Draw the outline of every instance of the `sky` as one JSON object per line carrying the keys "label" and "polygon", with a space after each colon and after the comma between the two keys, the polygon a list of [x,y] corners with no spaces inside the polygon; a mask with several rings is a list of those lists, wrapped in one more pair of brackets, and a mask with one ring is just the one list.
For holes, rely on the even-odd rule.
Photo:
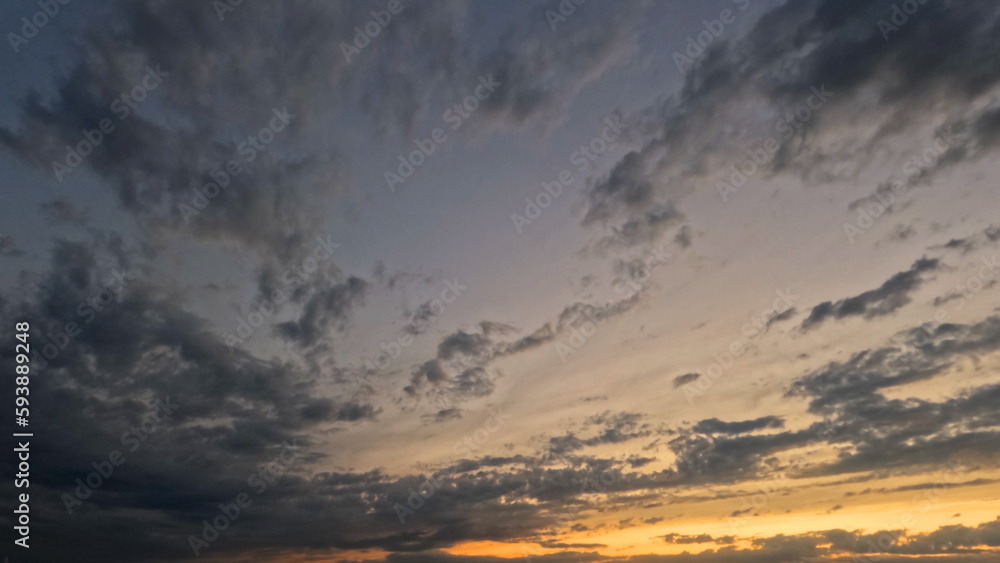
{"label": "sky", "polygon": [[149,562],[748,563],[785,562],[983,563],[1000,558],[1000,313],[996,177],[1000,177],[1000,6],[988,0],[332,1],[165,1],[15,0],[0,5],[5,44],[0,50],[0,320],[6,405],[2,492],[9,561]]}

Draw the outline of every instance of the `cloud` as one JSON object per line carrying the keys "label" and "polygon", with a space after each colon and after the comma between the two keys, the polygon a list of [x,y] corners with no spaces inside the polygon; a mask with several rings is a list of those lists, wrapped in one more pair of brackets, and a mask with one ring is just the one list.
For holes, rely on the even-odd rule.
{"label": "cloud", "polygon": [[[968,291],[952,290],[945,294],[935,298],[932,303],[935,307],[939,307],[953,301],[966,300],[969,294]],[[998,281],[994,279],[991,279],[983,284],[980,291],[990,289],[997,285]]]}
{"label": "cloud", "polygon": [[354,310],[363,305],[370,288],[370,283],[358,277],[352,276],[345,281],[336,285],[319,288],[305,300],[299,320],[283,322],[275,326],[275,330],[278,335],[305,347],[315,346],[332,328],[341,331],[345,330]]}
{"label": "cloud", "polygon": [[673,386],[675,389],[681,387],[686,384],[690,383],[697,380],[701,374],[692,372],[677,376],[673,380]]}
{"label": "cloud", "polygon": [[780,418],[773,416],[766,416],[757,419],[738,422],[724,422],[716,418],[702,420],[693,427],[694,431],[707,434],[741,434],[764,429],[775,429],[784,427],[784,421]]}
{"label": "cloud", "polygon": [[[549,438],[546,452],[554,456],[566,456],[584,448],[605,444],[621,444],[639,438],[650,436],[653,432],[650,425],[642,422],[644,416],[638,413],[628,412],[613,412],[609,410],[586,419],[583,425],[583,430],[598,429],[597,433],[589,437],[579,437],[573,432]],[[630,463],[637,462],[640,466],[646,464],[641,460],[634,458]]]}
{"label": "cloud", "polygon": [[[845,563],[861,557],[869,557],[892,563],[911,561],[922,563],[937,561],[945,563],[982,563],[995,556],[994,548],[999,545],[997,536],[1000,518],[977,526],[943,526],[931,532],[907,534],[892,530],[879,530],[873,533],[835,529],[790,535],[782,534],[751,538],[749,548],[736,547],[732,545],[736,538],[732,536],[686,535],[671,533],[659,537],[668,544],[692,544],[713,543],[727,547],[706,550],[696,553],[685,552],[667,555],[635,555],[614,560],[629,563],[764,563],[770,561],[826,560],[838,563]],[[423,554],[392,554],[379,563],[420,563],[434,561],[445,561],[455,563],[496,563],[511,562],[517,559],[479,556],[456,556],[443,553]],[[565,551],[549,555],[533,555],[532,559],[556,562],[597,562],[610,559],[592,552]]]}
{"label": "cloud", "polygon": [[991,245],[1000,240],[1000,227],[990,225],[980,233],[976,233],[966,237],[953,239],[944,244],[932,247],[932,249],[957,250],[960,254],[964,255],[988,245]]}
{"label": "cloud", "polygon": [[56,199],[42,205],[41,210],[48,218],[52,222],[56,224],[70,224],[81,225],[84,221],[84,217],[81,211],[71,202],[65,199]]}
{"label": "cloud", "polygon": [[[259,360],[239,350],[230,351],[216,331],[189,311],[174,295],[165,294],[136,273],[110,303],[98,307],[92,299],[107,287],[110,271],[120,266],[112,253],[98,245],[58,240],[52,250],[50,268],[1,313],[5,322],[28,317],[36,334],[66,335],[68,323],[76,323],[76,333],[54,357],[33,362],[35,369],[45,375],[32,383],[32,397],[38,398],[38,415],[32,422],[38,432],[49,434],[31,468],[38,472],[32,483],[51,510],[48,516],[58,534],[51,543],[39,547],[43,558],[62,555],[113,524],[124,535],[116,552],[76,556],[80,561],[141,560],[154,551],[164,557],[181,557],[187,548],[183,537],[162,537],[150,532],[171,520],[178,535],[199,529],[199,520],[211,517],[219,504],[245,489],[247,477],[275,459],[284,442],[303,447],[303,469],[319,460],[310,434],[318,425],[353,423],[374,419],[381,409],[365,402],[319,397],[313,385],[301,382],[295,365],[277,360]],[[116,448],[123,452],[127,463],[71,515],[65,512],[61,495],[75,490],[74,478],[85,478],[97,463]],[[150,416],[158,399],[178,407],[132,450],[121,434]],[[300,474],[285,475],[270,486],[282,491],[254,502],[283,511],[280,499],[298,497],[307,481]],[[247,520],[243,533],[258,534],[246,547],[271,541]],[[133,517],[122,520],[119,511],[142,508]],[[346,513],[330,519],[348,521]],[[61,405],[57,410],[42,404]]]}
{"label": "cloud", "polygon": [[24,255],[23,251],[19,250],[16,246],[14,239],[9,235],[4,233],[0,233],[0,256],[18,257]]}
{"label": "cloud", "polygon": [[888,469],[910,472],[931,470],[957,452],[962,452],[963,464],[991,463],[1000,440],[1000,433],[995,430],[1000,420],[986,405],[1000,396],[1000,386],[994,383],[966,389],[951,397],[936,401],[914,398],[888,398],[882,393],[888,389],[905,393],[906,385],[944,376],[952,370],[960,359],[991,353],[1000,346],[1000,319],[992,317],[978,323],[966,325],[942,324],[934,328],[922,327],[907,330],[896,336],[904,343],[862,351],[843,362],[832,362],[796,381],[788,393],[808,398],[810,412],[830,417],[834,429],[827,440],[851,445],[835,461],[805,470],[804,475],[826,475]]}
{"label": "cloud", "polygon": [[532,9],[525,22],[513,29],[502,38],[497,49],[483,60],[480,66],[483,72],[490,72],[502,85],[484,104],[484,110],[490,119],[516,127],[540,127],[546,133],[564,117],[572,102],[584,87],[627,60],[637,52],[638,38],[631,30],[640,12],[634,6],[623,6],[616,9],[596,5],[589,7],[591,17],[579,17],[559,27],[554,37],[541,5]]}
{"label": "cloud", "polygon": [[684,220],[684,215],[669,203],[652,208],[644,214],[634,216],[619,226],[611,228],[612,234],[605,236],[596,243],[594,247],[596,251],[604,253],[610,251],[627,249],[645,245],[650,245],[659,240],[664,233],[679,222]]}
{"label": "cloud", "polygon": [[475,367],[463,371],[456,377],[452,389],[459,397],[470,397],[474,398],[488,396],[493,392],[495,386],[493,378],[490,377],[485,369],[481,367]]}
{"label": "cloud", "polygon": [[[604,556],[605,544],[561,541],[560,533],[601,530],[582,520],[599,512],[603,521],[660,526],[668,515],[629,512],[736,497],[734,490],[786,470],[791,488],[805,487],[809,477],[840,475],[859,483],[905,473],[924,477],[893,491],[992,484],[970,476],[950,484],[924,475],[957,454],[972,468],[997,467],[1000,390],[985,359],[1000,347],[1000,318],[914,327],[882,343],[792,376],[787,404],[807,408],[810,422],[790,412],[697,420],[667,429],[642,412],[594,409],[528,441],[535,451],[430,464],[426,469],[350,469],[323,437],[382,419],[383,406],[302,377],[317,371],[311,355],[335,348],[378,289],[395,289],[408,277],[377,265],[373,280],[344,273],[334,264],[294,290],[265,357],[227,348],[203,303],[191,298],[168,256],[196,244],[205,263],[230,250],[251,257],[258,296],[278,286],[282,271],[340,214],[337,201],[366,187],[355,176],[353,136],[339,134],[346,119],[370,125],[372,145],[410,140],[450,102],[466,95],[481,73],[503,82],[470,124],[479,133],[549,131],[607,89],[597,81],[631,62],[650,37],[640,5],[585,4],[553,33],[539,3],[500,18],[466,3],[414,4],[349,64],[340,48],[370,16],[371,6],[293,1],[268,5],[243,3],[222,22],[207,3],[119,2],[66,28],[65,42],[79,49],[5,111],[0,148],[44,172],[109,112],[109,103],[136,85],[148,64],[168,70],[165,81],[66,180],[102,186],[114,202],[104,229],[127,224],[129,239],[111,231],[52,241],[47,265],[15,274],[18,289],[0,300],[0,319],[6,327],[27,318],[39,347],[74,323],[79,330],[32,382],[33,426],[45,439],[33,445],[32,476],[47,540],[35,546],[39,560],[115,561],[179,560],[190,556],[186,539],[247,488],[248,477],[274,461],[284,441],[303,448],[303,464],[276,478],[212,550],[225,559],[336,558],[353,549],[386,554],[385,562],[493,563],[503,558],[454,556],[443,550],[476,541],[540,545],[559,552],[535,558],[553,562],[622,560],[637,563],[756,563],[809,560],[850,561],[886,533],[837,530],[749,537],[667,534],[662,540],[707,549],[674,555]],[[813,185],[852,176],[915,131],[953,124],[959,140],[914,181],[929,182],[938,171],[991,155],[1000,139],[1000,110],[986,101],[1000,82],[1000,15],[990,2],[931,1],[887,43],[874,23],[891,12],[893,1],[802,0],[782,4],[753,23],[744,39],[713,45],[674,96],[667,94],[629,119],[637,146],[584,188],[580,221],[595,237],[589,248],[601,253],[651,243],[666,236],[687,249],[697,228],[681,211],[682,201],[727,169],[812,87],[826,84],[835,95],[759,174],[799,174]],[[495,320],[461,325],[401,375],[407,396],[448,398],[422,416],[427,436],[462,425],[463,401],[483,400],[497,391],[497,360],[540,349],[591,318],[611,319],[637,309],[645,293],[617,301],[557,304],[549,321],[521,330]],[[999,521],[904,535],[880,557],[887,562],[983,563],[995,559]],[[925,257],[871,291],[814,306],[801,328],[855,316],[870,319],[899,311],[943,264]],[[180,406],[72,516],[62,511],[62,497],[84,476],[166,397]],[[178,212],[270,117],[270,107],[287,106],[297,118],[189,223]],[[446,483],[404,527],[392,510],[432,475],[447,474]],[[85,231],[79,198],[41,204],[46,222]],[[124,291],[98,310],[92,301],[120,269],[137,274]],[[935,249],[966,253],[997,241],[992,227]],[[971,377],[941,393],[916,392],[914,383],[947,380],[960,369]],[[782,460],[808,447],[824,447],[829,455],[797,465]],[[423,303],[403,330],[414,336],[425,330],[430,305]],[[23,256],[10,236],[0,238],[0,256]],[[80,551],[106,537],[114,529],[114,550]],[[584,492],[582,485],[613,475],[605,490]],[[332,357],[323,369],[346,375],[352,370]],[[675,389],[699,377],[686,372],[671,378]],[[599,394],[582,399],[581,410],[608,398]],[[15,364],[9,349],[0,362],[9,374]],[[622,259],[615,275],[639,271]],[[790,320],[794,308],[768,322]],[[13,457],[0,464],[14,473]]]}
{"label": "cloud", "polygon": [[945,323],[935,327],[923,326],[909,329],[900,333],[897,338],[903,341],[902,345],[891,345],[866,350],[853,354],[847,361],[830,363],[796,381],[789,392],[794,394],[812,397],[811,410],[818,412],[827,407],[870,396],[881,389],[908,384],[942,375],[961,356],[987,353],[1000,346],[1000,318],[990,317],[978,323],[967,325]]}
{"label": "cloud", "polygon": [[764,326],[765,331],[769,329],[772,325],[777,323],[782,322],[791,318],[798,313],[797,308],[791,307],[773,316],[768,319]]}
{"label": "cloud", "polygon": [[853,316],[862,316],[867,320],[891,314],[911,301],[911,294],[923,284],[922,274],[938,270],[941,263],[936,259],[923,258],[914,262],[910,269],[896,274],[876,289],[865,292],[853,297],[831,302],[827,301],[815,306],[799,327],[804,331],[813,329],[828,319],[841,319]]}
{"label": "cloud", "polygon": [[[745,151],[761,145],[766,138],[783,139],[773,158],[758,166],[757,179],[766,179],[779,174],[797,175],[810,185],[855,178],[862,170],[877,163],[873,155],[886,148],[890,141],[916,137],[917,130],[952,126],[958,138],[935,163],[914,181],[928,181],[930,172],[983,158],[997,147],[1000,110],[990,100],[1000,81],[1000,70],[983,55],[1000,52],[996,38],[1000,19],[991,6],[954,1],[921,6],[921,14],[886,41],[875,24],[893,11],[893,0],[846,4],[833,0],[811,0],[784,4],[764,14],[742,38],[726,42],[717,41],[686,74],[681,91],[629,116],[641,146],[622,157],[607,176],[588,184],[583,225],[610,225],[618,240],[656,236],[648,218],[658,210],[677,205],[697,189],[714,190],[718,181],[729,177],[732,167],[747,158]],[[814,86],[833,94],[787,138],[775,129],[777,120],[807,102]]]}
{"label": "cloud", "polygon": [[677,232],[674,240],[676,244],[683,248],[687,248],[691,246],[692,242],[692,234],[691,229],[689,225],[683,225]]}
{"label": "cloud", "polygon": [[[635,53],[638,41],[631,31],[638,10],[591,7],[604,16],[580,17],[554,37],[539,6],[531,27],[512,22],[479,50],[460,48],[468,40],[485,36],[469,27],[471,11],[465,3],[414,4],[360,54],[348,62],[341,47],[372,15],[361,5],[318,5],[305,2],[242,6],[220,22],[215,10],[194,4],[176,7],[154,2],[113,4],[98,18],[78,18],[65,41],[78,43],[77,56],[66,60],[48,88],[26,94],[18,102],[13,123],[0,128],[0,146],[22,160],[47,171],[66,158],[65,146],[78,146],[82,129],[94,130],[102,119],[111,119],[115,127],[65,180],[75,182],[85,175],[97,176],[124,210],[146,225],[149,236],[161,243],[189,236],[206,243],[239,244],[278,264],[315,236],[330,216],[330,205],[353,188],[346,172],[351,163],[337,136],[321,135],[346,115],[364,116],[377,141],[389,136],[409,142],[418,121],[440,122],[442,109],[470,94],[480,76],[493,75],[502,85],[483,105],[473,124],[487,131],[538,125],[548,130],[562,120],[583,88]],[[286,108],[297,117],[251,163],[243,156],[245,140],[270,122],[273,108]],[[178,210],[235,159],[244,171],[228,180],[221,193],[189,220]],[[147,66],[159,68],[167,74],[147,99],[128,112],[112,110],[112,103],[143,81]]]}
{"label": "cloud", "polygon": [[492,353],[492,340],[485,334],[468,333],[460,330],[446,337],[441,342],[438,347],[438,358],[442,360],[451,360],[460,355],[472,358],[477,358]]}
{"label": "cloud", "polygon": [[432,304],[433,300],[428,300],[417,307],[410,319],[404,327],[402,331],[413,336],[418,336],[428,329],[430,320],[437,316],[432,309]]}
{"label": "cloud", "polygon": [[496,359],[530,351],[552,342],[561,334],[593,319],[605,320],[625,313],[637,304],[642,291],[620,300],[596,304],[577,302],[563,308],[555,323],[546,323],[528,335],[511,340],[510,335],[517,331],[509,325],[492,321],[482,321],[476,325],[476,330],[458,330],[442,338],[438,345],[435,358],[412,367],[410,379],[404,390],[409,397],[416,397],[422,393],[443,394],[446,401],[451,402],[486,396],[492,392],[494,376],[486,370]]}
{"label": "cloud", "polygon": [[432,415],[425,415],[423,418],[426,423],[441,423],[453,420],[462,419],[463,415],[461,410],[456,408],[450,408],[446,409],[442,409]]}
{"label": "cloud", "polygon": [[679,544],[688,544],[709,543],[713,542],[713,538],[707,534],[703,534],[695,536],[687,536],[673,533],[663,536],[663,538],[666,543]]}

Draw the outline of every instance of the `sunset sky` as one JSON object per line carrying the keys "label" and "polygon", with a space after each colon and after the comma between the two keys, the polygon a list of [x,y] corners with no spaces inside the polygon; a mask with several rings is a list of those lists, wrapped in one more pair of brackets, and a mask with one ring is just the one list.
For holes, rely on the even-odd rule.
{"label": "sunset sky", "polygon": [[[985,563],[1000,560],[1000,204],[1000,4],[990,0],[910,0],[186,1],[15,0],[0,4],[6,44],[0,51],[0,320],[4,410],[15,401],[15,325],[30,323],[30,427],[5,414],[3,516],[9,561],[152,562],[166,561],[457,563],[765,563],[782,562]],[[32,432],[30,490],[14,488],[16,432]],[[14,545],[18,494],[30,491],[31,548]]]}

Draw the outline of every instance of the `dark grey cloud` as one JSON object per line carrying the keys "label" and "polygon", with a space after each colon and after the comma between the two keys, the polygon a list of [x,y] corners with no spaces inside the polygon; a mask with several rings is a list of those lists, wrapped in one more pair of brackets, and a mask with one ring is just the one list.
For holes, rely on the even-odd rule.
{"label": "dark grey cloud", "polygon": [[277,334],[302,346],[307,347],[315,345],[333,329],[341,331],[345,330],[355,309],[363,305],[370,288],[370,283],[358,277],[352,276],[345,281],[336,285],[319,288],[304,301],[302,308],[302,312],[298,320],[284,322],[274,326]]}
{"label": "dark grey cloud", "polygon": [[417,307],[413,312],[409,320],[402,330],[406,333],[412,336],[418,336],[427,330],[431,320],[437,316],[432,307],[432,300],[428,300]]}
{"label": "dark grey cloud", "polygon": [[690,225],[683,225],[677,232],[674,239],[675,243],[684,248],[690,247],[692,243],[692,231]]}
{"label": "dark grey cloud", "polygon": [[923,483],[889,488],[885,487],[876,489],[869,488],[859,493],[849,492],[844,496],[851,496],[873,494],[880,494],[896,492],[904,492],[926,490],[935,490],[973,486],[989,485],[997,482],[997,480],[981,478],[962,482],[941,482]]}
{"label": "dark grey cloud", "polygon": [[673,533],[671,533],[661,537],[666,543],[679,544],[687,544],[710,543],[714,541],[711,535],[706,534],[702,534],[694,536],[690,535],[684,535]]}
{"label": "dark grey cloud", "polygon": [[17,247],[13,237],[6,233],[0,233],[0,256],[18,257],[24,255],[23,251],[19,250]]}
{"label": "dark grey cloud", "polygon": [[[614,412],[609,410],[588,418],[584,421],[582,430],[593,435],[580,437],[574,432],[569,432],[565,434],[549,438],[546,448],[547,453],[557,457],[568,456],[579,450],[589,447],[605,444],[622,444],[636,439],[650,436],[654,432],[650,424],[643,422],[644,414],[629,412]],[[634,459],[640,466],[645,464],[642,460]]]}
{"label": "dark grey cloud", "polygon": [[594,246],[594,250],[601,253],[632,248],[644,245],[649,245],[660,239],[664,233],[678,223],[684,220],[685,216],[671,204],[654,205],[645,213],[635,215],[619,225],[610,227],[611,233],[597,241]]}
{"label": "dark grey cloud", "polygon": [[892,242],[900,242],[908,240],[917,234],[916,229],[911,225],[907,225],[897,224],[887,238]]}
{"label": "dark grey cloud", "polygon": [[458,330],[440,339],[434,359],[411,367],[411,378],[403,390],[411,397],[416,397],[422,393],[444,394],[447,401],[457,401],[486,396],[492,392],[495,373],[488,371],[488,367],[495,359],[537,349],[556,340],[558,336],[574,329],[584,323],[601,322],[629,311],[639,302],[642,292],[638,291],[627,298],[596,304],[578,302],[567,306],[560,312],[555,323],[546,323],[527,335],[514,339],[510,338],[517,330],[509,325],[492,321],[480,321],[473,330]]}
{"label": "dark grey cloud", "polygon": [[695,381],[700,377],[699,373],[692,372],[677,376],[673,380],[673,386],[675,389],[681,387],[686,384]]}
{"label": "dark grey cloud", "polygon": [[[581,89],[635,52],[636,40],[631,31],[638,10],[593,6],[594,17],[579,17],[556,37],[550,32],[540,6],[530,7],[532,25],[512,21],[481,49],[460,48],[471,38],[483,39],[482,27],[495,19],[464,3],[406,4],[405,13],[349,62],[340,44],[353,41],[356,28],[371,20],[371,7],[348,3],[327,5],[304,1],[263,5],[243,5],[220,20],[213,6],[190,1],[172,5],[153,1],[112,3],[99,16],[79,18],[66,40],[79,46],[74,57],[67,57],[49,85],[40,85],[19,100],[15,121],[0,125],[0,146],[23,160],[47,171],[81,140],[81,129],[94,129],[102,119],[110,118],[116,127],[64,182],[76,183],[85,175],[94,175],[108,187],[122,209],[144,223],[148,234],[162,244],[183,235],[204,241],[240,244],[279,264],[318,233],[333,203],[352,188],[337,136],[319,134],[336,128],[344,116],[364,116],[377,139],[409,140],[419,119],[438,121],[447,103],[468,96],[481,76],[492,76],[503,84],[484,104],[476,121],[485,129],[543,125],[547,129],[561,121]],[[272,108],[288,108],[295,118],[253,162],[244,162],[239,144],[272,120]],[[233,158],[244,166],[219,195],[188,221],[179,210]],[[142,82],[148,66],[167,74],[144,102],[122,119],[110,109],[112,102]],[[618,22],[609,33],[607,21]]]}
{"label": "dark grey cloud", "polygon": [[442,423],[463,418],[462,410],[455,408],[449,408],[447,409],[442,409],[432,415],[424,415],[423,420],[424,418],[425,423]]}
{"label": "dark grey cloud", "polygon": [[[854,177],[889,139],[928,125],[953,130],[955,138],[931,165],[909,179],[909,183],[926,182],[934,171],[982,158],[996,148],[998,120],[996,104],[971,105],[971,100],[984,98],[1000,81],[1000,70],[990,62],[990,55],[1000,53],[1000,19],[994,6],[985,3],[952,1],[926,5],[887,41],[875,23],[893,14],[894,0],[846,3],[834,0],[809,0],[786,3],[763,15],[741,40],[716,42],[686,75],[680,92],[630,117],[642,137],[642,146],[621,158],[610,174],[588,185],[583,223],[587,225],[617,223],[613,228],[618,236],[634,231],[648,233],[648,214],[683,199],[697,189],[715,190],[717,180],[728,179],[732,166],[747,158],[745,151],[767,138],[783,138],[762,115],[784,115],[806,102],[814,86],[833,93],[798,129],[755,174],[760,179],[781,173],[798,174],[813,184]],[[844,122],[869,124],[864,134],[853,128],[851,143],[843,142]]]}
{"label": "dark grey cloud", "polygon": [[476,367],[465,370],[456,376],[452,389],[459,397],[469,397],[476,398],[490,395],[494,389],[494,378],[489,375],[485,368],[479,367]]}
{"label": "dark grey cloud", "polygon": [[561,120],[569,108],[569,104],[582,89],[618,64],[630,59],[636,53],[638,38],[632,29],[641,11],[634,5],[612,6],[595,4],[586,8],[589,13],[558,26],[554,34],[544,13],[546,5],[533,6],[522,23],[502,37],[498,48],[481,62],[480,68],[483,73],[492,73],[494,79],[503,84],[483,105],[490,118],[516,127],[533,126],[547,130]]}
{"label": "dark grey cloud", "polygon": [[[963,287],[963,290],[953,290],[935,298],[932,303],[935,307],[939,307],[953,301],[966,301],[971,294],[969,290]],[[994,279],[991,279],[982,284],[980,291],[991,289],[997,285],[998,281]]]}
{"label": "dark grey cloud", "polygon": [[795,382],[791,389],[792,393],[813,398],[810,409],[818,413],[828,407],[867,397],[885,388],[899,386],[940,376],[960,357],[988,353],[1000,345],[1000,318],[990,317],[978,323],[966,325],[950,323],[912,328],[899,334],[902,344],[870,349],[854,354],[844,362],[832,362]]}
{"label": "dark grey cloud", "polygon": [[[625,488],[630,490],[668,488],[675,491],[692,485],[734,483],[773,478],[777,471],[792,479],[786,485],[791,491],[798,487],[795,480],[803,476],[868,473],[847,482],[862,482],[873,479],[887,469],[915,472],[939,469],[949,454],[961,452],[962,459],[990,464],[992,440],[973,439],[939,440],[935,437],[918,445],[901,445],[916,436],[932,436],[938,429],[916,413],[902,413],[898,419],[882,418],[859,411],[834,416],[823,423],[817,423],[803,429],[762,436],[702,434],[694,428],[684,430],[669,444],[677,459],[674,469],[645,475],[628,474]],[[844,463],[812,465],[803,456],[786,466],[776,465],[775,453],[803,448],[812,448],[824,443],[841,449]],[[572,433],[551,441],[551,446],[571,452],[582,448],[585,442]],[[982,389],[985,395],[975,398],[979,405],[995,392],[991,389]],[[970,411],[971,421],[982,417],[981,407]],[[698,499],[673,496],[672,502],[692,502]],[[871,428],[893,428],[880,433]],[[906,461],[897,463],[896,456],[904,456]],[[725,494],[714,498],[732,498]],[[905,427],[905,431],[891,434]]]}
{"label": "dark grey cloud", "polygon": [[809,411],[831,417],[836,430],[830,440],[849,444],[836,461],[808,470],[804,474],[824,475],[888,469],[911,472],[939,468],[945,460],[961,458],[962,465],[993,464],[1000,435],[995,429],[999,418],[988,405],[998,397],[1000,386],[990,383],[962,391],[938,402],[914,398],[887,399],[882,390],[903,390],[907,384],[944,376],[962,359],[992,353],[1000,344],[1000,319],[992,317],[978,323],[967,325],[944,324],[907,330],[896,337],[904,343],[857,353],[845,362],[833,362],[795,382],[789,393],[810,399]]}
{"label": "dark grey cloud", "polygon": [[[234,106],[257,109],[238,116],[211,114],[207,105],[189,97],[202,83],[190,73],[204,54],[185,41],[172,50],[155,43],[159,39],[214,33],[214,13],[190,3],[167,10],[152,3],[135,3],[104,23],[121,26],[121,34],[95,33],[82,47],[86,55],[58,90],[56,99],[50,103],[36,93],[23,101],[20,128],[0,128],[0,144],[22,158],[51,171],[51,161],[65,161],[67,145],[75,147],[82,139],[81,129],[94,129],[102,119],[112,119],[117,126],[83,162],[63,179],[64,184],[78,182],[81,176],[91,172],[106,182],[123,210],[146,222],[151,234],[185,233],[207,240],[236,241],[276,260],[300,247],[318,227],[321,219],[313,197],[334,194],[342,189],[336,181],[320,180],[322,163],[314,155],[293,159],[279,158],[278,145],[295,137],[289,129],[275,135],[277,139],[250,164],[239,156],[240,138],[223,133],[236,122],[247,135],[269,124],[271,108],[290,106],[292,114],[297,111],[289,98],[262,99],[269,72],[240,78],[245,89],[228,91],[246,102]],[[148,65],[159,65],[169,74],[141,108],[120,120],[110,108],[113,101],[142,81]],[[245,171],[231,179],[221,194],[187,222],[179,209],[180,204],[192,205],[196,188],[202,188],[234,158],[243,164]],[[166,123],[141,109],[155,103],[166,105],[198,124],[195,128]],[[209,40],[205,46],[222,59],[230,59],[236,52],[221,53],[222,45]],[[225,67],[229,73],[248,68],[233,63]],[[125,52],[143,64],[126,62]]]}
{"label": "dark grey cloud", "polygon": [[966,237],[952,239],[941,245],[931,247],[932,249],[955,250],[964,255],[988,245],[993,245],[1000,240],[1000,227],[990,225],[980,233],[975,233]]}
{"label": "dark grey cloud", "polygon": [[73,203],[65,199],[56,199],[41,205],[41,210],[49,219],[52,223],[59,224],[71,224],[80,225],[84,223],[84,215]]}
{"label": "dark grey cloud", "polygon": [[[187,533],[198,533],[201,520],[215,516],[218,506],[246,489],[248,476],[276,459],[285,443],[302,448],[302,470],[323,458],[311,450],[311,432],[319,425],[364,423],[378,415],[380,409],[362,401],[320,397],[312,384],[301,382],[296,365],[276,360],[260,360],[238,350],[229,350],[216,331],[190,312],[174,295],[160,290],[137,270],[129,270],[125,287],[109,285],[114,270],[123,267],[109,245],[55,241],[50,267],[0,312],[5,322],[30,318],[32,342],[42,350],[50,337],[60,344],[58,353],[32,363],[39,375],[32,382],[34,431],[50,437],[32,445],[33,495],[37,494],[37,519],[32,522],[53,541],[33,545],[43,560],[71,557],[81,561],[151,560],[151,552],[163,561],[188,556]],[[72,494],[77,484],[116,448],[127,460],[71,515],[65,510],[63,493]],[[292,498],[303,498],[307,481],[297,469],[280,477],[270,486],[281,490],[254,500],[262,511],[290,509]],[[177,406],[135,449],[122,440],[122,432],[139,426],[157,410],[156,400]],[[247,519],[222,551],[273,545],[251,517]],[[67,554],[111,526],[124,536],[114,553]],[[120,288],[109,303],[92,300],[108,287]],[[350,522],[348,511],[329,515],[330,521]],[[0,362],[13,371],[14,357],[5,351]],[[375,483],[381,478],[369,476],[355,481]],[[121,518],[122,510],[136,512],[133,517]],[[15,469],[5,460],[5,470]]]}
{"label": "dark grey cloud", "polygon": [[703,420],[696,424],[693,428],[694,431],[706,434],[741,434],[766,429],[778,429],[784,427],[784,422],[781,418],[773,416],[765,416],[757,419],[735,422],[725,422],[715,418]]}
{"label": "dark grey cloud", "polygon": [[492,341],[486,333],[479,334],[475,333],[468,333],[460,330],[446,337],[440,343],[438,347],[438,358],[444,360],[451,360],[460,355],[472,358],[478,358],[492,353]]}
{"label": "dark grey cloud", "polygon": [[428,384],[435,384],[447,381],[449,377],[440,362],[436,360],[430,360],[414,368],[412,372],[410,384],[404,390],[411,395],[415,395]]}
{"label": "dark grey cloud", "polygon": [[652,457],[630,456],[627,460],[630,467],[635,468],[639,468],[655,462],[658,460]]}
{"label": "dark grey cloud", "polygon": [[608,301],[600,304],[577,302],[565,307],[557,317],[555,332],[570,330],[588,322],[602,322],[623,314],[629,311],[637,305],[642,295],[642,289],[628,297],[615,301]]}
{"label": "dark grey cloud", "polygon": [[669,447],[676,457],[675,469],[680,483],[730,483],[764,477],[775,469],[766,465],[765,460],[777,453],[799,447],[820,435],[823,428],[822,423],[816,423],[807,428],[773,434],[756,435],[750,434],[702,433],[696,427],[685,430],[669,441]]}
{"label": "dark grey cloud", "polygon": [[797,314],[798,310],[794,307],[791,307],[769,318],[764,326],[765,331],[769,329],[774,324],[788,320]]}
{"label": "dark grey cloud", "polygon": [[804,331],[812,329],[829,319],[841,319],[853,316],[861,316],[866,319],[870,319],[891,314],[912,301],[911,295],[924,281],[923,274],[938,270],[941,264],[937,259],[920,258],[907,270],[896,274],[876,289],[865,292],[853,297],[831,302],[827,301],[815,306],[803,321],[800,328]]}

